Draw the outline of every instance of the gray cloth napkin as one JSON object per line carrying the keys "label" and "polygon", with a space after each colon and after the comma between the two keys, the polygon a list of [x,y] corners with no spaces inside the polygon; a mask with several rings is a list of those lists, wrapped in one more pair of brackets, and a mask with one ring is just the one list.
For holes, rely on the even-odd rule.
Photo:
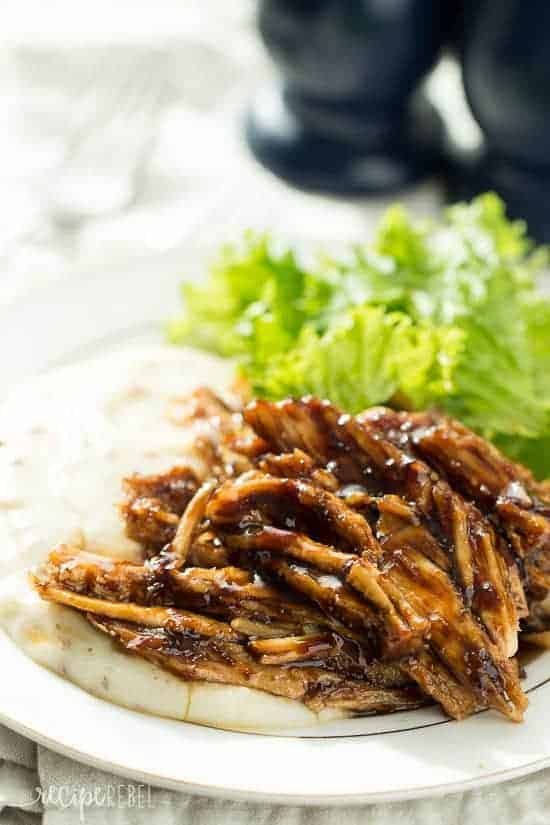
{"label": "gray cloth napkin", "polygon": [[152,788],[81,765],[39,746],[35,746],[5,728],[0,727],[0,782],[0,825],[40,825],[39,812],[43,810],[43,825],[102,825],[107,822],[111,825],[246,825],[397,825],[481,825],[494,822],[504,825],[547,825],[550,820],[550,771],[543,771],[524,779],[468,793],[451,795],[441,799],[430,799],[392,804],[337,808],[305,808],[216,800]]}

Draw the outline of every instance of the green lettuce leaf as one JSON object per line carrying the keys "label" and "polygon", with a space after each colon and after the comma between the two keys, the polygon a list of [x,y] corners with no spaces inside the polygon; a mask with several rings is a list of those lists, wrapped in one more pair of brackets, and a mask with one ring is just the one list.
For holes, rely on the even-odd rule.
{"label": "green lettuce leaf", "polygon": [[384,311],[381,307],[364,306],[355,308],[335,318],[327,330],[320,335],[311,323],[304,327],[294,348],[263,368],[248,373],[254,394],[276,400],[289,395],[311,394],[330,399],[347,411],[355,413],[368,406],[384,402],[397,397],[408,406],[426,406],[445,396],[452,387],[452,374],[462,343],[460,333],[453,329],[435,328],[427,323],[414,324],[404,313]]}
{"label": "green lettuce leaf", "polygon": [[269,236],[248,233],[240,244],[225,246],[203,285],[184,285],[185,312],[169,324],[169,339],[239,358],[240,369],[255,394],[275,399],[308,392],[327,397],[351,413],[371,404],[388,403],[418,408],[436,404],[493,441],[513,457],[524,461],[540,476],[550,476],[550,299],[538,293],[538,281],[547,264],[547,250],[533,248],[522,222],[507,220],[503,204],[495,194],[488,194],[446,210],[439,221],[415,221],[399,206],[392,207],[385,215],[372,242],[344,249],[336,256],[324,253],[307,265],[294,251],[279,248]]}
{"label": "green lettuce leaf", "polygon": [[270,331],[271,346],[277,351],[290,345],[297,336],[304,321],[324,303],[322,279],[319,283],[298,265],[295,255],[291,250],[273,251],[267,236],[248,232],[240,245],[225,245],[211,267],[206,285],[183,283],[182,294],[186,309],[185,315],[171,321],[168,326],[169,339],[174,343],[191,342],[195,346],[227,356],[250,354],[253,348],[260,354],[266,341],[267,326]]}

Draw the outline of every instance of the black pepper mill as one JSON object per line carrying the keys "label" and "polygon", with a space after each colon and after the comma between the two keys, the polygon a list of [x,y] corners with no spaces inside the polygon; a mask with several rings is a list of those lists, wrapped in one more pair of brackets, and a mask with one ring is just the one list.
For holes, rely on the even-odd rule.
{"label": "black pepper mill", "polygon": [[550,241],[550,2],[546,0],[468,0],[462,55],[464,83],[468,101],[484,136],[485,145],[481,156],[466,173],[467,194],[490,189],[497,191],[504,199],[511,215],[526,219],[531,234],[541,241]]}
{"label": "black pepper mill", "polygon": [[398,190],[439,168],[443,128],[438,114],[416,87],[435,61],[445,36],[445,3],[436,0],[265,0],[259,3],[259,28],[266,46],[280,72],[280,81],[261,92],[247,120],[247,140],[259,162],[281,177],[302,188],[340,194],[383,193]]}

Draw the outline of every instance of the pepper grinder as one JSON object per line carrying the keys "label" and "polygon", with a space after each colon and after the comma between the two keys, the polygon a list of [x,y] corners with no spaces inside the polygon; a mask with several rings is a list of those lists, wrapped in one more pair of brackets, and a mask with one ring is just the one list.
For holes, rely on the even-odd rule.
{"label": "pepper grinder", "polygon": [[262,0],[259,4],[259,28],[264,42],[279,71],[279,79],[260,92],[248,116],[246,131],[248,143],[257,159],[274,173],[300,188],[338,194],[376,194],[396,191],[439,169],[443,136],[442,119],[418,89],[419,83],[435,62],[445,37],[445,3],[435,0],[279,0]]}
{"label": "pepper grinder", "polygon": [[490,189],[498,192],[503,198],[511,215],[525,219],[533,236],[542,241],[550,242],[550,3],[545,0],[467,0],[462,58],[465,91],[472,111],[483,133],[484,145],[481,155],[466,171],[466,195]]}

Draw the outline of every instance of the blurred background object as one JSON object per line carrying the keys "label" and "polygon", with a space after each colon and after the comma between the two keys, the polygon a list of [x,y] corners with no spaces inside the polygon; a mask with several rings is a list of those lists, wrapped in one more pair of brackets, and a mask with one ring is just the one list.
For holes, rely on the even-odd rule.
{"label": "blurred background object", "polygon": [[[186,0],[120,0],[116,3],[55,0],[46,6],[38,0],[6,0],[0,37],[0,174],[3,220],[0,229],[0,301],[10,300],[38,284],[89,270],[163,266],[181,270],[189,240],[206,244],[248,226],[271,228],[294,242],[360,240],[369,235],[380,213],[396,195],[421,216],[439,209],[446,199],[494,186],[505,197],[514,215],[527,217],[538,238],[549,238],[546,179],[550,144],[546,134],[548,4],[460,0],[438,3],[427,0],[305,0],[299,3],[277,0]],[[247,110],[249,142],[264,165],[256,163],[243,138]],[[327,198],[333,192],[371,193],[368,197]],[[290,186],[284,180],[320,191],[316,194]],[[461,78],[462,62],[467,96],[476,118],[467,104]]]}
{"label": "blurred background object", "polygon": [[467,166],[462,194],[467,195],[493,188],[504,198],[511,215],[527,220],[530,232],[541,240],[550,241],[550,4],[545,0],[466,0],[462,60],[464,84],[468,101],[485,138],[480,153]]}
{"label": "blurred background object", "polygon": [[[399,192],[419,179],[438,174],[446,182],[449,199],[468,198],[482,191],[495,190],[504,198],[511,216],[526,219],[532,234],[540,240],[550,241],[550,97],[547,86],[550,75],[550,5],[544,0],[459,0],[443,3],[426,0],[313,0],[299,3],[286,0],[261,0],[259,7],[259,30],[277,73],[257,97],[248,117],[247,140],[259,161],[280,177],[304,189],[347,195]],[[436,64],[442,53],[452,53],[460,63],[467,99],[482,134],[466,148],[456,137],[455,122],[445,133],[437,107],[426,96],[425,75]]]}
{"label": "blurred background object", "polygon": [[443,123],[436,109],[418,87],[428,70],[433,67],[445,40],[445,5],[436,0],[314,0],[298,3],[287,0],[261,0],[259,11],[259,30],[281,76],[280,83],[273,82],[261,92],[248,120],[248,139],[254,153],[262,163],[288,181],[308,189],[341,194],[375,194],[399,191],[414,181],[440,169]]}
{"label": "blurred background object", "polygon": [[[0,38],[0,196],[3,200],[3,220],[0,229],[0,301],[10,300],[39,284],[89,271],[141,267],[169,267],[181,272],[190,238],[207,245],[246,226],[265,227],[305,242],[356,240],[367,236],[392,195],[342,200],[304,193],[286,185],[255,162],[242,137],[246,106],[274,75],[271,62],[258,35],[256,0],[154,0],[98,0],[93,4],[80,0],[54,0],[46,6],[39,0],[5,0]],[[425,97],[437,108],[454,140],[468,148],[478,142],[477,130],[465,104],[456,62],[446,55],[424,84]],[[443,187],[431,177],[399,194],[419,215],[432,213],[443,201]],[[414,64],[418,48],[425,68],[433,58],[434,42],[417,46],[403,39]],[[430,105],[425,105],[429,133],[439,135],[440,125]],[[380,7],[397,9],[402,1],[380,2]]]}
{"label": "blurred background object", "polygon": [[224,195],[230,185],[235,153],[240,152],[236,112],[247,93],[247,66],[258,61],[260,51],[253,36],[253,4],[244,0],[229,7],[224,2],[128,2],[73,3],[56,0],[46,7],[37,0],[8,1],[3,7],[3,25],[0,39],[0,175],[3,218],[0,228],[0,301],[11,299],[40,283],[99,268],[150,264],[179,249],[207,210]]}

